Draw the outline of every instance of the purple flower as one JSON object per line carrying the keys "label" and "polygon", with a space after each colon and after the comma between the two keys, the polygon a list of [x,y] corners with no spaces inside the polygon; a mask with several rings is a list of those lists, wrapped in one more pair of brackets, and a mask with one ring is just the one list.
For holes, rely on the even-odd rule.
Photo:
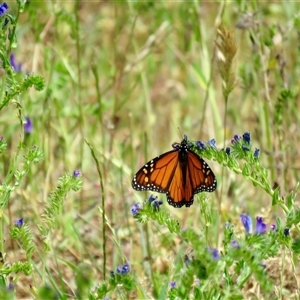
{"label": "purple flower", "polygon": [[276,225],[275,224],[271,224],[270,227],[271,232],[272,231],[276,231]]}
{"label": "purple flower", "polygon": [[151,195],[148,200],[149,203],[151,203],[157,199],[159,197]]}
{"label": "purple flower", "polygon": [[119,275],[120,273],[121,275],[122,271],[123,266],[118,266],[116,270]]}
{"label": "purple flower", "polygon": [[262,217],[256,217],[256,227],[255,232],[256,234],[260,234],[265,233],[267,229],[267,225],[263,222]]}
{"label": "purple flower", "polygon": [[24,223],[24,219],[22,218],[17,220],[16,220],[14,224],[16,225],[14,226],[21,227],[22,227]]}
{"label": "purple flower", "polygon": [[159,206],[163,204],[163,201],[157,201],[159,200],[155,201],[154,200],[153,205],[154,209],[159,210]]}
{"label": "purple flower", "polygon": [[73,177],[76,178],[80,176],[81,174],[82,173],[78,170],[74,170],[73,173]]}
{"label": "purple flower", "polygon": [[125,275],[130,271],[130,267],[129,264],[126,263],[126,264],[118,266],[116,270],[117,273],[120,274]]}
{"label": "purple flower", "polygon": [[257,148],[255,148],[254,153],[254,157],[257,158],[259,157],[260,150]]}
{"label": "purple flower", "polygon": [[216,260],[220,259],[220,255],[217,249],[215,248],[211,248],[207,250],[212,254],[212,258],[215,260]]}
{"label": "purple flower", "polygon": [[237,241],[236,240],[232,240],[234,241],[230,241],[232,242],[230,243],[233,248],[240,249],[240,247]]}
{"label": "purple flower", "polygon": [[206,145],[201,141],[196,141],[196,146],[199,150],[203,150],[206,149]]}
{"label": "purple flower", "polygon": [[5,3],[1,3],[0,6],[0,16],[3,16],[5,14],[9,7],[7,4],[8,3],[3,2]]}
{"label": "purple flower", "polygon": [[252,232],[252,220],[250,216],[244,214],[240,214],[240,217],[244,227],[247,234],[251,234]]}
{"label": "purple flower", "polygon": [[212,139],[208,141],[207,144],[211,147],[217,149],[216,144],[216,140],[214,139]]}
{"label": "purple flower", "polygon": [[284,235],[288,237],[290,234],[290,229],[289,228],[285,228],[284,231]]}
{"label": "purple flower", "polygon": [[131,211],[132,215],[134,216],[139,213],[140,209],[141,211],[142,205],[140,203],[136,203],[132,206]]}
{"label": "purple flower", "polygon": [[28,134],[32,132],[33,130],[33,125],[31,119],[28,117],[24,118],[26,119],[26,123],[24,123],[24,132]]}
{"label": "purple flower", "polygon": [[231,141],[232,144],[234,144],[238,142],[241,138],[241,137],[236,134],[235,134],[232,140]]}
{"label": "purple flower", "polygon": [[177,285],[176,282],[177,281],[172,281],[170,284],[170,288],[173,289],[175,289]]}
{"label": "purple flower", "polygon": [[15,71],[16,72],[21,72],[22,64],[22,63],[17,64],[15,59],[15,55],[12,53],[10,55],[10,63],[12,67]]}
{"label": "purple flower", "polygon": [[245,143],[250,144],[250,133],[249,132],[245,132],[243,135],[243,139]]}
{"label": "purple flower", "polygon": [[230,147],[226,147],[225,151],[228,156],[230,155],[230,149],[231,151]]}
{"label": "purple flower", "polygon": [[14,286],[13,283],[9,283],[8,287],[7,288],[9,291],[13,291],[14,290]]}
{"label": "purple flower", "polygon": [[130,268],[129,263],[128,265],[127,263],[123,265],[122,268],[121,273],[122,275],[126,275],[130,270]]}

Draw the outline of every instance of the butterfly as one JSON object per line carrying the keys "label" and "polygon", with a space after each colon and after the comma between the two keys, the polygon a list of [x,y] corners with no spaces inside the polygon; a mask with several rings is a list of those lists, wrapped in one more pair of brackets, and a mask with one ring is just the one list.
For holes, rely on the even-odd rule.
{"label": "butterfly", "polygon": [[200,192],[213,192],[217,186],[217,182],[214,174],[206,162],[195,153],[191,149],[193,145],[187,141],[187,136],[185,135],[181,143],[175,143],[171,146],[175,149],[158,156],[151,160],[142,167],[134,176],[132,180],[132,188],[139,191],[146,191],[148,190],[160,193],[165,193],[169,204],[177,208],[184,206],[188,207],[193,204],[194,195]]}

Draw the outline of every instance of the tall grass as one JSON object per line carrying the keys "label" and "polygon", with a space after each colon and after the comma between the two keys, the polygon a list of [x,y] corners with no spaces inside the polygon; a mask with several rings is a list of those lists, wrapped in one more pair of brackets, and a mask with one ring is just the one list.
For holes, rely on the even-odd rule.
{"label": "tall grass", "polygon": [[[298,2],[222,1],[209,2],[141,1],[104,2],[74,1],[33,1],[15,0],[0,5],[0,56],[1,60],[0,135],[1,172],[0,191],[0,269],[1,299],[292,299],[299,299],[299,164],[299,45],[300,22]],[[195,152],[205,159],[216,175],[219,186],[214,194],[196,194],[193,206],[179,209],[168,206],[165,195],[132,191],[131,180],[136,171],[150,159],[170,150],[173,142],[180,142],[186,133]],[[199,147],[198,141],[202,141],[206,147]]]}

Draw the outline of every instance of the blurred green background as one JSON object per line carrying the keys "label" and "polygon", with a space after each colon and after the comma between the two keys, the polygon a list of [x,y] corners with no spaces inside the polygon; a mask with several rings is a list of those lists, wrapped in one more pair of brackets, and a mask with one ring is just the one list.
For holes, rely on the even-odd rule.
{"label": "blurred green background", "polygon": [[[50,191],[56,187],[58,178],[67,171],[81,170],[84,182],[83,189],[65,199],[64,210],[57,232],[53,239],[53,259],[60,257],[49,269],[55,279],[58,268],[63,268],[65,280],[73,277],[66,262],[86,261],[95,267],[95,281],[102,279],[102,223],[98,209],[102,193],[104,194],[108,222],[115,232],[108,231],[108,270],[116,266],[123,255],[132,262],[139,275],[144,279],[145,248],[143,232],[129,214],[132,203],[145,200],[150,194],[133,191],[131,184],[132,175],[148,160],[172,149],[172,143],[181,141],[184,133],[191,141],[216,139],[218,149],[229,145],[234,134],[250,132],[253,145],[261,150],[261,162],[270,171],[270,180],[280,186],[282,195],[287,195],[299,180],[299,58],[300,34],[299,3],[287,1],[266,2],[254,1],[97,1],[29,1],[21,15],[17,30],[18,42],[14,52],[17,62],[22,63],[20,78],[28,72],[42,75],[47,82],[44,92],[31,91],[16,99],[22,104],[22,115],[30,117],[34,127],[33,131],[26,139],[27,146],[38,145],[45,153],[45,160],[33,170],[17,192],[12,195],[8,215],[10,220],[23,216],[34,227],[34,220],[39,218]],[[282,214],[281,210],[271,206],[271,199],[240,176],[222,168],[215,162],[207,161],[218,179],[218,190],[208,197],[219,227],[208,223],[212,243],[221,242],[220,229],[227,220],[239,224],[239,214],[243,212],[262,216],[271,222],[278,215]],[[218,26],[222,25],[233,34],[238,50],[234,60],[235,87],[229,97],[227,107],[222,92],[223,81],[218,68],[222,55],[216,46]],[[7,171],[10,158],[18,146],[23,129],[18,119],[16,106],[12,103],[3,110],[0,122],[3,136],[8,140],[9,148],[3,160],[3,175]],[[176,240],[166,242],[161,236],[163,229],[150,226],[150,238],[156,253],[154,268],[164,268],[164,256],[172,249],[176,252]],[[197,200],[190,208],[176,209],[166,204],[165,208],[184,226],[200,227],[204,225]],[[99,161],[104,180],[104,191],[100,187],[99,178],[95,163],[84,140],[92,145]],[[11,260],[20,254],[12,244],[13,251],[7,254]],[[28,296],[29,285],[26,281],[20,293]],[[10,12],[15,13],[15,4],[9,0]],[[121,254],[114,240],[120,243],[122,250]],[[158,195],[166,203],[165,195]]]}

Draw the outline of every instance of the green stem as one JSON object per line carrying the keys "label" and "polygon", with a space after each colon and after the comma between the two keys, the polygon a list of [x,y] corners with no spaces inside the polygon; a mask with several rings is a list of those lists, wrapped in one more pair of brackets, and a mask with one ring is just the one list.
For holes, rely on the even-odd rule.
{"label": "green stem", "polygon": [[105,206],[105,191],[103,182],[103,178],[102,174],[97,157],[96,157],[93,149],[91,145],[85,139],[85,141],[89,148],[91,152],[91,154],[96,164],[97,170],[99,176],[101,189],[102,193],[101,192],[102,203],[101,201],[102,224],[102,228],[103,246],[103,273],[104,281],[106,278],[106,222],[105,215],[106,217]]}

